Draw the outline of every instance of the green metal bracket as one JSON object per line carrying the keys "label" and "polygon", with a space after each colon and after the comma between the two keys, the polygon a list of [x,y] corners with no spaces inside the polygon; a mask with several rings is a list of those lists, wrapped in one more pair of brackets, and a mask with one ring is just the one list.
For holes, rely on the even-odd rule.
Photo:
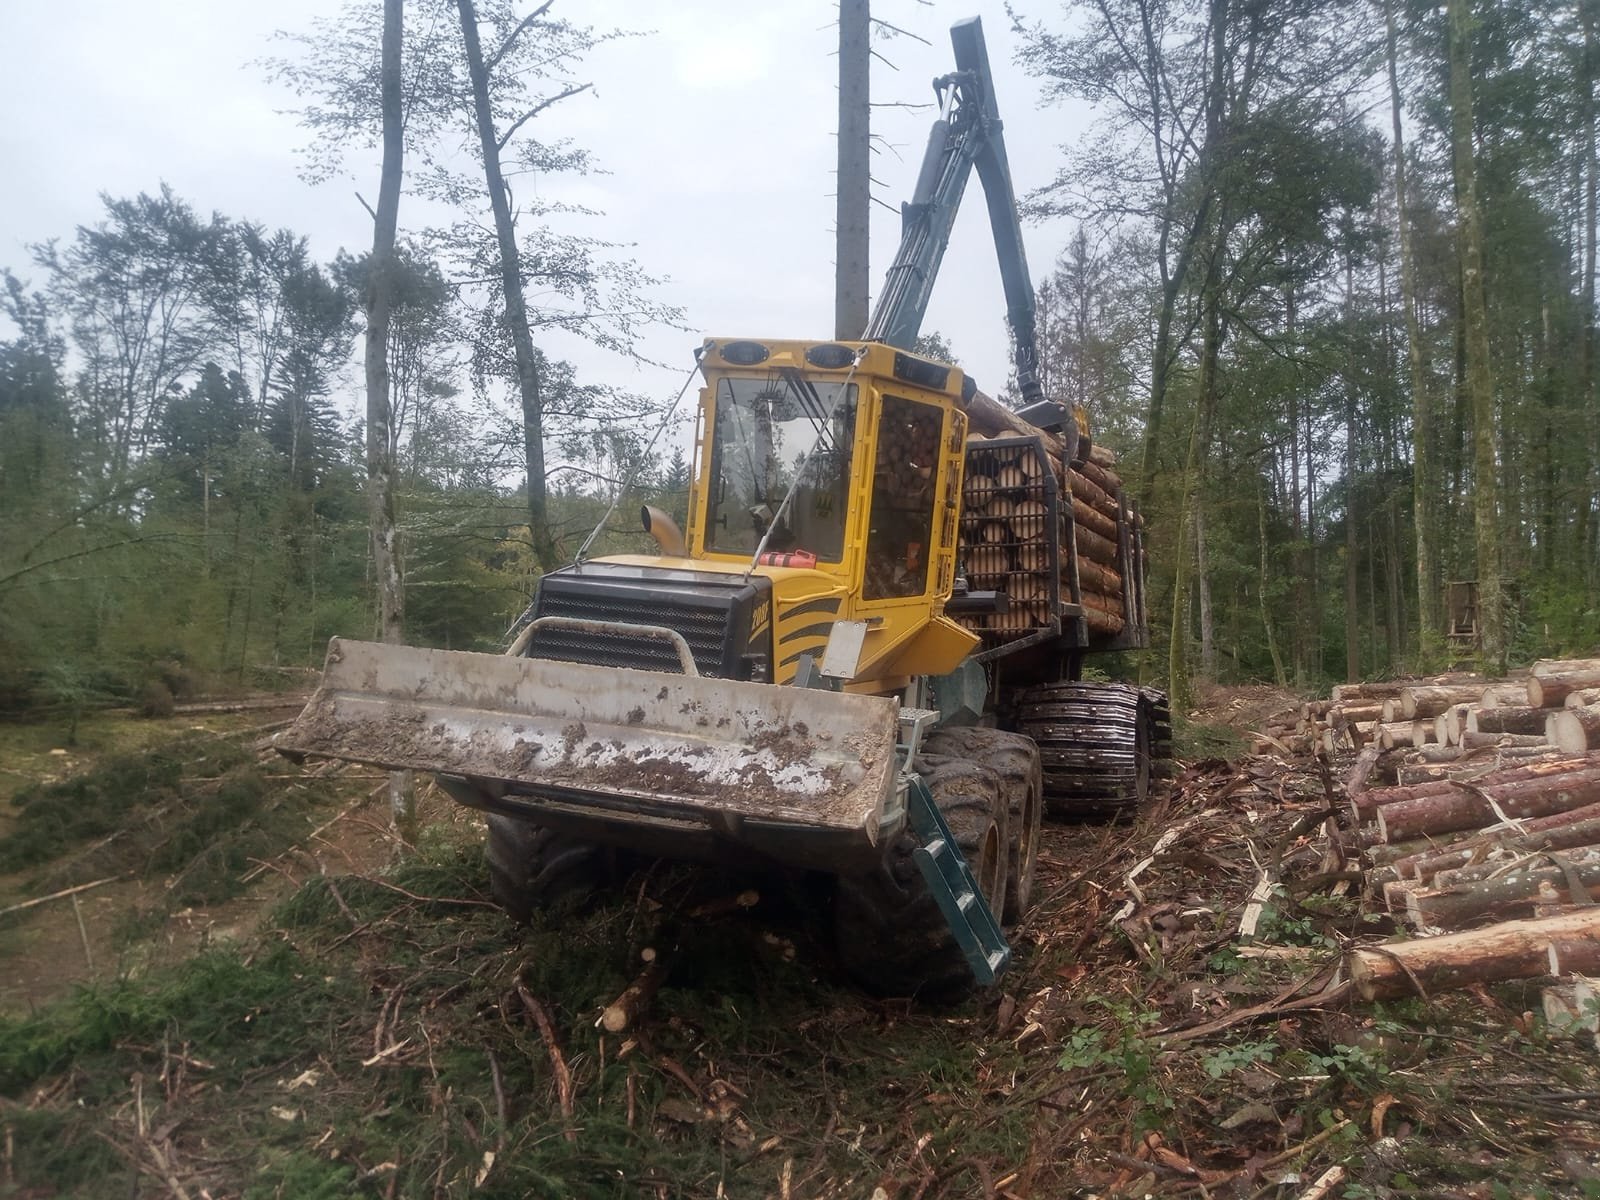
{"label": "green metal bracket", "polygon": [[908,790],[908,814],[910,825],[920,843],[912,853],[957,942],[979,983],[991,986],[1010,963],[1011,951],[997,918],[980,891],[968,865],[923,779],[912,775]]}

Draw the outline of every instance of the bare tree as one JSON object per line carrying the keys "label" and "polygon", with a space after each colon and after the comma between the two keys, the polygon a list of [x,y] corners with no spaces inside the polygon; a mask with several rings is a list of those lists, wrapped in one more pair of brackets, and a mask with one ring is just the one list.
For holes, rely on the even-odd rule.
{"label": "bare tree", "polygon": [[[366,315],[365,354],[366,408],[365,444],[371,551],[377,589],[379,638],[396,644],[403,640],[404,584],[395,507],[395,457],[390,433],[391,413],[387,351],[393,297],[394,259],[404,159],[401,67],[404,0],[385,0],[380,73],[383,151],[370,266],[363,303]],[[412,842],[416,831],[415,798],[408,772],[391,772],[389,790],[394,821],[403,838]]]}

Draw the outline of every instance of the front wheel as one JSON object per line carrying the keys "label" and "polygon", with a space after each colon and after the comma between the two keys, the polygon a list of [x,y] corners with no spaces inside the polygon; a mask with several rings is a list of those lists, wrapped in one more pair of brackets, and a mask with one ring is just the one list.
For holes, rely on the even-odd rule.
{"label": "front wheel", "polygon": [[[878,867],[864,875],[837,878],[834,909],[836,943],[842,965],[863,986],[874,993],[950,1001],[961,998],[975,986],[975,978],[915,860],[916,836],[907,826],[886,847]],[[918,757],[922,777],[994,914],[1004,912],[1007,880],[1008,812],[997,774],[987,766],[957,758],[929,754]]]}
{"label": "front wheel", "polygon": [[579,907],[593,896],[600,886],[616,876],[615,852],[609,847],[558,833],[533,822],[493,812],[487,816],[486,854],[492,893],[497,903],[517,922],[527,924],[536,911]]}

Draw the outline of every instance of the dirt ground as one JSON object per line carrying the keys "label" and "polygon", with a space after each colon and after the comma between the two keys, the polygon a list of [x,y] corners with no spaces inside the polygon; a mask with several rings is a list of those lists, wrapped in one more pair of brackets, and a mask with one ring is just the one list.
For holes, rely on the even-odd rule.
{"label": "dirt ground", "polygon": [[[1310,763],[1191,758],[1135,824],[1048,826],[1041,844],[1035,907],[1012,937],[1016,963],[998,987],[952,1009],[870,998],[850,985],[831,958],[826,898],[809,882],[658,865],[627,876],[592,909],[518,930],[489,906],[476,817],[428,793],[423,845],[400,861],[372,778],[331,778],[239,893],[212,906],[164,905],[173,877],[143,874],[15,914],[0,929],[0,1126],[0,1196],[535,1196],[929,1200],[933,1197],[1535,1197],[1600,1196],[1600,1068],[1594,1048],[1544,1028],[1532,984],[1360,1006],[1338,988],[1340,951],[1395,932],[1329,864],[1319,826],[1336,806],[1337,774]],[[1246,730],[1299,698],[1255,687],[1205,692],[1193,718]],[[639,972],[641,947],[658,949],[667,978],[633,1027],[607,1036],[597,1018]],[[93,753],[64,764],[42,744],[3,761],[21,777],[92,766]],[[1266,863],[1280,876],[1251,938],[1238,927]],[[38,868],[0,880],[0,909],[38,893]],[[160,728],[102,731],[99,753],[161,738]],[[307,785],[264,760],[275,790]],[[138,908],[162,915],[130,930],[125,914]],[[760,895],[750,907],[726,903],[746,888]],[[1225,743],[1214,729],[1179,745]]]}

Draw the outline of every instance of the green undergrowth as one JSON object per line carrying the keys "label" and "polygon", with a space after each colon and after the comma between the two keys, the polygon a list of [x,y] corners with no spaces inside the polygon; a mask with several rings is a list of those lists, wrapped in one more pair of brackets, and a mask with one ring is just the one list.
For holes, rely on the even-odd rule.
{"label": "green undergrowth", "polygon": [[316,780],[302,779],[286,764],[263,768],[240,738],[193,733],[147,750],[116,754],[65,780],[24,788],[12,798],[12,820],[0,844],[0,873],[29,872],[35,889],[69,885],[120,874],[166,880],[166,898],[175,905],[215,903],[240,892],[240,876],[255,858],[272,856],[305,831],[305,813],[328,797],[326,787]]}
{"label": "green undergrowth", "polygon": [[[178,1121],[171,1151],[190,1181],[247,1197],[385,1195],[618,1197],[776,1195],[785,1176],[794,1195],[816,1194],[818,1180],[852,1180],[860,1195],[925,1133],[921,1154],[977,1188],[983,1171],[1020,1157],[1029,1142],[1028,1110],[984,1115],[981,1101],[1020,1061],[974,1036],[983,1005],[921,1012],[865,998],[838,978],[815,941],[824,916],[808,888],[766,881],[757,909],[727,917],[690,917],[696,905],[747,884],[717,871],[656,868],[591,910],[521,930],[484,903],[488,884],[479,846],[438,839],[385,877],[315,877],[280,905],[258,945],[206,953],[184,967],[86,990],[27,1019],[0,1021],[0,1091],[18,1100],[48,1094],[11,1126],[19,1178],[67,1196],[97,1196],[133,1186],[132,1168],[95,1150],[97,1167],[82,1169],[62,1147],[114,1144],[137,1155],[139,1136],[127,1123],[135,1076],[142,1078],[148,1127]],[[657,948],[670,970],[638,1034],[621,1038],[596,1029],[597,1015],[636,975],[644,946]],[[542,1010],[572,1081],[571,1117],[563,1115],[553,1056],[534,1010]]]}

